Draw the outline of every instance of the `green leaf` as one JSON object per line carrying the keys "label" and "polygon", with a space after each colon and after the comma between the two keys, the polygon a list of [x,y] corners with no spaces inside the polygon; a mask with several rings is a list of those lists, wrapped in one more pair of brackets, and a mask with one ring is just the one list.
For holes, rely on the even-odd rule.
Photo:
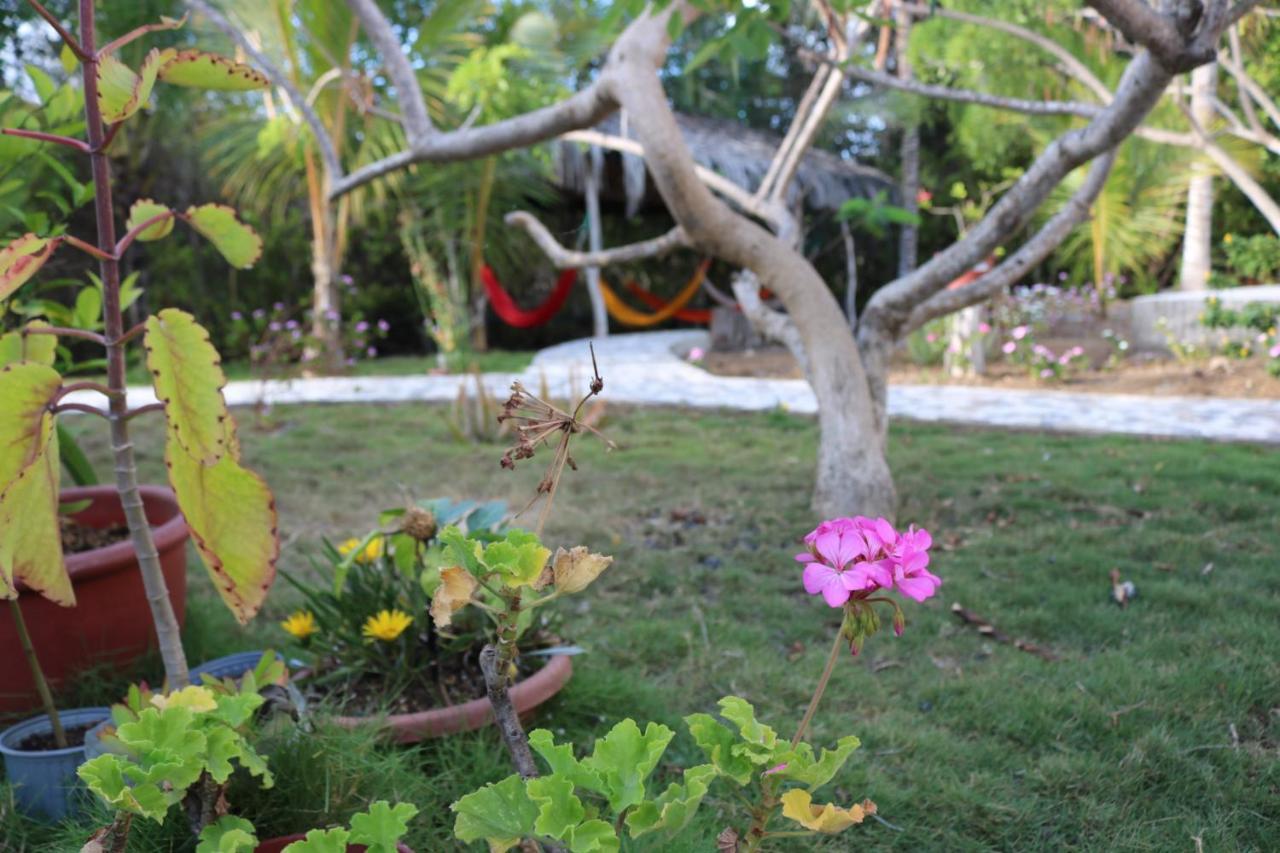
{"label": "green leaf", "polygon": [[626,719],[619,723],[602,739],[597,741],[592,755],[582,761],[583,766],[600,777],[604,784],[610,807],[616,814],[645,800],[645,781],[656,766],[674,734],[672,730],[661,724],[649,722],[643,734],[634,720]]}
{"label": "green leaf", "polygon": [[77,774],[90,791],[114,808],[147,818],[159,823],[163,821],[170,804],[158,787],[150,784],[131,784],[125,780],[124,769],[128,766],[122,757],[112,754],[103,754],[81,765],[77,770]]}
{"label": "green leaf", "polygon": [[527,794],[524,782],[515,774],[497,783],[487,785],[453,803],[450,808],[456,815],[454,831],[456,837],[465,842],[484,840],[488,842],[492,853],[503,853],[534,833],[534,825],[538,817],[538,808]]}
{"label": "green leaf", "polygon": [[49,101],[57,89],[57,86],[46,72],[32,64],[26,64],[26,70],[40,103],[44,104]]}
{"label": "green leaf", "polygon": [[220,357],[210,341],[209,334],[189,313],[176,309],[166,309],[146,320],[144,343],[147,367],[153,378],[157,398],[163,403],[170,433],[188,456],[203,466],[215,465],[227,452],[229,436],[227,426],[229,414],[222,392],[226,379],[220,365]]}
{"label": "green leaf", "polygon": [[63,562],[58,514],[60,472],[58,447],[53,417],[47,407],[61,387],[61,377],[48,366],[28,362],[11,365],[0,370],[0,598],[15,598],[19,579],[52,601],[69,607],[76,599]]}
{"label": "green leaf", "polygon": [[[62,465],[71,477],[73,483],[78,486],[98,485],[99,481],[95,470],[73,435],[60,422],[56,422],[56,431]],[[65,514],[69,512],[64,505],[60,505],[60,513]]]}
{"label": "green leaf", "polygon": [[[24,335],[20,329],[0,335],[0,368],[20,362],[29,362],[51,367],[55,364],[58,340],[55,336],[42,334]],[[39,320],[34,320],[27,324],[27,328],[48,327],[49,323]]]}
{"label": "green leaf", "polygon": [[684,717],[685,721],[693,738],[720,774],[729,778],[743,786],[750,782],[755,772],[755,765],[744,757],[734,754],[733,747],[739,743],[737,736],[728,728],[707,714],[699,713]]}
{"label": "green leaf", "polygon": [[74,328],[93,331],[101,326],[103,296],[101,291],[94,287],[86,286],[81,289],[77,295],[74,305],[72,316],[72,324]]}
{"label": "green leaf", "polygon": [[771,727],[758,722],[755,718],[754,708],[745,700],[739,697],[729,696],[720,700],[721,716],[738,727],[742,741],[731,748],[734,756],[741,756],[758,765],[771,765],[781,762],[780,754],[789,750],[786,744],[779,744],[776,733]]}
{"label": "green leaf", "polygon": [[508,532],[505,538],[484,547],[483,562],[488,569],[498,572],[507,586],[514,588],[531,585],[538,580],[551,554],[551,550],[543,546],[537,536],[526,531],[515,529]]}
{"label": "green leaf", "polygon": [[100,56],[97,68],[98,99],[103,121],[109,124],[118,123],[130,117],[148,101],[162,64],[175,51],[154,49],[147,54],[140,72],[136,73],[112,54]]}
{"label": "green leaf", "polygon": [[861,744],[856,736],[846,736],[839,740],[835,749],[823,749],[819,759],[815,761],[812,747],[808,744],[802,744],[785,759],[786,767],[777,774],[783,778],[798,782],[808,787],[811,792],[829,782],[847,761],[849,757]]}
{"label": "green leaf", "polygon": [[[172,212],[168,207],[149,199],[139,199],[131,205],[128,219],[126,223],[126,230],[131,231],[136,227],[158,215]],[[141,231],[135,239],[145,242],[157,240],[165,237],[172,232],[175,219],[171,216]]]}
{"label": "green leaf", "polygon": [[608,823],[599,819],[594,819],[585,822],[574,828],[567,839],[571,853],[616,853],[620,848],[620,843],[614,828]]}
{"label": "green leaf", "polygon": [[468,538],[456,525],[449,525],[439,532],[437,538],[444,546],[443,565],[448,566],[455,565],[460,566],[473,575],[479,576],[484,574],[484,566],[481,560],[483,546],[478,542]]}
{"label": "green leaf", "polygon": [[253,853],[258,841],[253,824],[245,819],[225,814],[215,822],[206,826],[200,833],[195,853]]}
{"label": "green leaf", "polygon": [[678,831],[687,825],[697,811],[709,788],[711,782],[717,775],[717,769],[712,765],[700,765],[684,771],[683,784],[673,783],[655,800],[642,802],[627,815],[626,823],[633,838],[655,830]]}
{"label": "green leaf", "polygon": [[305,836],[304,840],[292,842],[283,849],[282,853],[347,853],[350,834],[348,830],[339,828],[325,830],[318,829],[309,831]]}
{"label": "green leaf", "polygon": [[545,729],[537,729],[529,732],[528,739],[531,748],[541,756],[551,769],[552,774],[568,778],[576,787],[580,787],[601,793],[606,793],[605,783],[596,773],[586,768],[574,757],[572,745],[555,744],[552,733]]}
{"label": "green leaf", "polygon": [[265,89],[270,85],[268,78],[262,73],[251,67],[222,56],[197,50],[174,51],[158,75],[163,82],[173,85],[219,91],[245,91]]}
{"label": "green leaf", "polygon": [[539,808],[538,817],[534,824],[535,834],[566,840],[570,831],[587,816],[582,802],[574,793],[574,783],[566,777],[553,775],[531,779],[526,782],[526,790],[529,797]]}
{"label": "green leaf", "polygon": [[253,229],[241,222],[232,208],[213,203],[189,207],[184,218],[214,246],[232,266],[247,270],[256,263],[262,252],[262,240]]}
{"label": "green leaf", "polygon": [[393,807],[386,801],[377,801],[371,805],[366,813],[353,816],[351,822],[351,843],[367,845],[368,853],[396,853],[397,844],[408,830],[408,824],[418,813],[417,807],[410,803],[400,803]]}
{"label": "green leaf", "polygon": [[31,232],[16,239],[0,250],[0,301],[7,299],[38,271],[47,261],[59,244],[59,240],[39,237]]}

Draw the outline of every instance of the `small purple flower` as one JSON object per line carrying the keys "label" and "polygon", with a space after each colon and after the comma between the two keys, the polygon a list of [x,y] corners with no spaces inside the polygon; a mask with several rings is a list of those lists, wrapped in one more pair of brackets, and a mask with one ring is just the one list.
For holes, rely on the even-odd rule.
{"label": "small purple flower", "polygon": [[1058,281],[1066,281],[1068,277],[1067,272],[1063,271],[1058,273]]}
{"label": "small purple flower", "polygon": [[277,302],[272,305],[274,311],[281,312],[285,310],[285,304],[281,302]]}
{"label": "small purple flower", "polygon": [[265,310],[260,308],[255,310],[251,313],[254,319],[262,319],[265,315]]}
{"label": "small purple flower", "polygon": [[366,357],[371,358],[376,358],[378,353],[377,348],[373,346],[371,346],[366,349],[365,353]]}
{"label": "small purple flower", "polygon": [[389,322],[384,319],[379,319],[377,322],[377,328],[380,333],[385,335],[389,332],[390,328]]}
{"label": "small purple flower", "polygon": [[1011,333],[1012,337],[1016,340],[1021,340],[1027,336],[1029,332],[1029,327],[1024,324],[1013,329]]}
{"label": "small purple flower", "polygon": [[285,323],[285,328],[290,330],[294,330],[299,328],[299,323],[295,320],[291,319]]}
{"label": "small purple flower", "polygon": [[277,332],[281,331],[283,327],[281,323],[277,321],[273,321],[268,325],[268,329],[273,332]]}
{"label": "small purple flower", "polygon": [[293,329],[290,334],[292,340],[296,342],[301,340],[302,334],[299,329]]}
{"label": "small purple flower", "polygon": [[365,321],[361,320],[354,327],[356,332],[361,334],[366,333],[369,329],[369,324]]}
{"label": "small purple flower", "polygon": [[1039,376],[1042,378],[1049,378],[1054,375],[1053,370],[1048,368],[1045,368],[1040,371]]}
{"label": "small purple flower", "polygon": [[354,280],[352,276],[348,274],[342,274],[340,277],[340,281],[344,286],[349,287],[354,287]]}
{"label": "small purple flower", "polygon": [[351,367],[355,366],[357,362],[355,358],[347,358],[346,361],[346,366]]}
{"label": "small purple flower", "polygon": [[239,311],[233,311],[230,316],[232,320],[238,322],[243,320],[243,314]]}
{"label": "small purple flower", "polygon": [[1006,354],[1013,354],[1017,348],[1017,343],[1014,341],[1008,341],[1002,345],[1002,351]]}
{"label": "small purple flower", "polygon": [[340,315],[338,311],[331,308],[325,310],[325,318],[331,322],[336,322],[340,319]]}

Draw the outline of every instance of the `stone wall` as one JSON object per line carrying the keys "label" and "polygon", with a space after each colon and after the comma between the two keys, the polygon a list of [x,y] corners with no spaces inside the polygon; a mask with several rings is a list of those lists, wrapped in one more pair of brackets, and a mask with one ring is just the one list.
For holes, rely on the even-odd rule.
{"label": "stone wall", "polygon": [[1280,303],[1280,285],[1266,285],[1194,292],[1174,291],[1139,297],[1131,300],[1130,331],[1132,345],[1139,349],[1166,349],[1166,335],[1158,326],[1159,318],[1164,318],[1170,334],[1176,339],[1185,343],[1208,344],[1219,344],[1224,336],[1223,330],[1207,329],[1201,325],[1200,318],[1208,297],[1217,297],[1229,308],[1238,309],[1250,302],[1265,302]]}

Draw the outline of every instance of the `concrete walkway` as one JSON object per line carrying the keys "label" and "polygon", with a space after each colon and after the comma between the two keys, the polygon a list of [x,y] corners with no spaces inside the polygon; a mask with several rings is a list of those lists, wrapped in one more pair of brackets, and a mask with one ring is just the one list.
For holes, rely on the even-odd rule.
{"label": "concrete walkway", "polygon": [[[952,386],[896,385],[890,387],[889,406],[891,417],[969,425],[1091,433],[1106,433],[1280,444],[1280,401],[1185,397],[1164,397]],[[597,359],[605,383],[604,400],[619,403],[671,405],[756,411],[783,407],[795,413],[815,413],[817,403],[806,381],[715,376],[682,360],[690,348],[709,345],[706,332],[679,330],[617,335],[595,342]],[[230,383],[224,391],[230,405],[368,402],[445,402],[455,399],[460,384],[474,381],[470,376],[324,378],[266,382],[242,381]],[[488,392],[503,400],[513,380],[519,379],[535,394],[545,385],[558,399],[582,394],[592,373],[587,340],[575,340],[540,351],[523,374],[492,373],[482,376]],[[155,401],[150,388],[130,389],[131,406]],[[101,401],[90,393],[73,395],[67,399],[95,405]]]}

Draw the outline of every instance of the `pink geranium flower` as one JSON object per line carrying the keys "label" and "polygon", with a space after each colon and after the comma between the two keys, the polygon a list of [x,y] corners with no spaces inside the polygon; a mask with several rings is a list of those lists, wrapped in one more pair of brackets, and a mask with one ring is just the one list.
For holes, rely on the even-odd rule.
{"label": "pink geranium flower", "polygon": [[797,561],[806,564],[802,578],[805,589],[811,595],[821,594],[830,607],[842,607],[853,597],[864,598],[877,591],[896,588],[905,596],[921,602],[934,594],[942,581],[927,570],[931,537],[927,531],[912,527],[900,535],[885,518],[858,517],[826,520],[805,537],[806,552],[796,556]]}

